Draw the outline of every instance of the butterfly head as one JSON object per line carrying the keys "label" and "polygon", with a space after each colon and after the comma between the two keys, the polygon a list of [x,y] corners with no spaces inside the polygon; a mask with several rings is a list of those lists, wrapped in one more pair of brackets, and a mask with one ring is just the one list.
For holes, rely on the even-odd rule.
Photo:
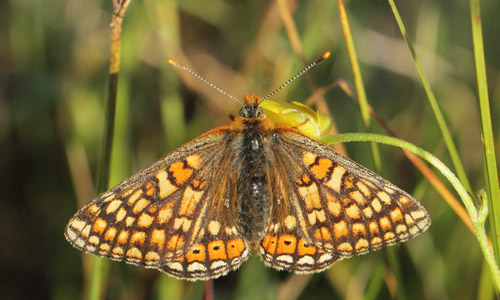
{"label": "butterfly head", "polygon": [[260,102],[260,97],[256,95],[250,94],[251,95],[246,95],[244,99],[244,106],[240,109],[239,114],[240,117],[249,118],[259,117],[263,117],[264,113],[263,109],[259,106]]}

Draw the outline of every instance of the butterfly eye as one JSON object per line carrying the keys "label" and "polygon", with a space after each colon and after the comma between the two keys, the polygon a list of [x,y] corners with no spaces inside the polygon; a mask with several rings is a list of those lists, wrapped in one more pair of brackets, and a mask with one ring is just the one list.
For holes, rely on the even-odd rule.
{"label": "butterfly eye", "polygon": [[242,117],[248,118],[250,115],[249,111],[247,107],[242,107],[239,111],[239,116]]}

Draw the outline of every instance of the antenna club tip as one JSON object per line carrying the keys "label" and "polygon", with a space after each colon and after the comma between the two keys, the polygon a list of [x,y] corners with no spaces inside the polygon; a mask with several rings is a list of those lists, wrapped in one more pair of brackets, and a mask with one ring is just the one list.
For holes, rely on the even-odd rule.
{"label": "antenna club tip", "polygon": [[313,62],[313,64],[317,64],[322,63],[322,62],[330,57],[331,53],[330,51],[327,51],[325,52],[317,59]]}
{"label": "antenna club tip", "polygon": [[178,67],[176,66],[180,66],[179,65],[176,61],[171,58],[169,58],[168,57],[167,62],[172,65]]}

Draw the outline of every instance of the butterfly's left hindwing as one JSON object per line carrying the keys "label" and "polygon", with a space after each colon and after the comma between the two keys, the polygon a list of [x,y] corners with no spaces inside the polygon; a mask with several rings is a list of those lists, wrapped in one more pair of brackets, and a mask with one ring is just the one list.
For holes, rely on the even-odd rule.
{"label": "butterfly's left hindwing", "polygon": [[298,201],[295,193],[289,193],[291,186],[284,178],[277,175],[285,170],[280,159],[274,161],[273,166],[269,171],[270,191],[274,191],[271,194],[271,221],[267,229],[264,237],[258,247],[259,253],[265,264],[270,267],[280,270],[286,270],[298,273],[304,273],[317,272],[329,267],[334,262],[342,258],[339,256],[321,249],[316,246],[303,234],[302,229],[298,222],[296,211],[292,204]]}
{"label": "butterfly's left hindwing", "polygon": [[[101,195],[76,213],[66,227],[65,235],[70,243],[78,249],[101,256],[158,269],[183,279],[206,279],[219,276],[237,267],[248,255],[247,246],[233,225],[235,213],[227,209],[224,221],[206,217],[212,213],[219,212],[221,196],[234,197],[228,191],[231,177],[235,177],[230,174],[233,151],[229,149],[232,136],[229,128],[220,128],[211,131],[188,143]],[[222,177],[228,180],[217,180]]]}

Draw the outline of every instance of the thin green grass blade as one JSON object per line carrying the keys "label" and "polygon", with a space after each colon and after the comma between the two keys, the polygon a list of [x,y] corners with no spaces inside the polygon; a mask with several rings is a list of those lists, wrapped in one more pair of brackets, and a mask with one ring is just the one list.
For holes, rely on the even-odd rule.
{"label": "thin green grass blade", "polygon": [[406,42],[413,58],[415,65],[430,104],[435,116],[437,122],[440,129],[449,152],[456,171],[461,181],[469,192],[471,192],[471,186],[467,177],[456,147],[454,143],[442,112],[432,89],[418,57],[412,43],[409,38],[406,29],[393,0],[388,0],[402,35]]}
{"label": "thin green grass blade", "polygon": [[368,284],[366,290],[364,294],[363,300],[373,300],[377,299],[378,294],[384,283],[384,277],[386,270],[386,266],[384,262],[380,262],[377,267]]}
{"label": "thin green grass blade", "polygon": [[[353,74],[354,81],[359,103],[362,118],[366,133],[367,132],[373,132],[371,124],[371,119],[369,111],[369,107],[361,71],[350,29],[350,27],[345,7],[342,0],[338,0],[339,12],[340,17],[345,39]],[[374,165],[376,170],[380,170],[381,166],[381,162],[379,150],[376,143],[370,143]]]}
{"label": "thin green grass blade", "polygon": [[499,182],[492,127],[487,82],[482,32],[480,9],[480,0],[471,0],[470,3],[473,40],[477,82],[478,87],[480,114],[482,135],[485,175],[486,188],[489,201],[490,211],[490,215],[491,239],[494,246],[497,263],[500,261],[500,247],[499,243],[500,239],[500,197]]}
{"label": "thin green grass blade", "polygon": [[[121,28],[123,17],[131,0],[126,0],[122,2],[113,1],[113,6],[114,12],[112,20],[110,62],[108,88],[108,95],[106,101],[105,131],[104,131],[100,165],[97,183],[97,195],[103,192],[108,188],[110,175],[112,150],[116,111],[116,104],[118,85],[118,76],[120,68],[120,55],[121,45],[120,41],[121,33]],[[94,258],[92,276],[90,283],[88,297],[89,300],[99,300],[103,290],[104,282],[107,277],[109,266],[109,261],[101,259]]]}

